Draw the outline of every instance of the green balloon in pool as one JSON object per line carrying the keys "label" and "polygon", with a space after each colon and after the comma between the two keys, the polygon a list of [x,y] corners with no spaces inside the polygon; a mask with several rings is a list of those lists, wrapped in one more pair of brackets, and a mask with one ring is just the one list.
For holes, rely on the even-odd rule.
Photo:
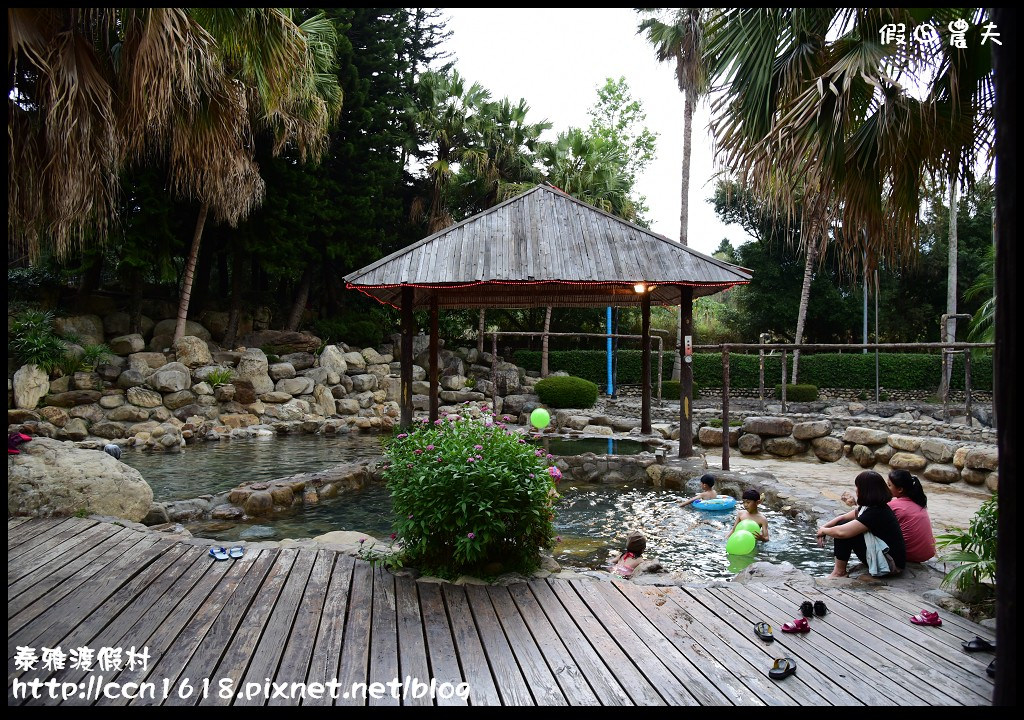
{"label": "green balloon in pool", "polygon": [[541,408],[537,408],[531,412],[530,421],[532,425],[539,430],[541,430],[548,426],[550,422],[550,416],[547,410]]}
{"label": "green balloon in pool", "polygon": [[746,530],[736,530],[728,539],[726,545],[727,553],[731,555],[745,555],[751,553],[754,549],[756,542],[755,536]]}
{"label": "green balloon in pool", "polygon": [[744,519],[738,523],[735,530],[745,530],[756,536],[756,535],[760,534],[761,530],[760,526],[757,522],[750,519]]}

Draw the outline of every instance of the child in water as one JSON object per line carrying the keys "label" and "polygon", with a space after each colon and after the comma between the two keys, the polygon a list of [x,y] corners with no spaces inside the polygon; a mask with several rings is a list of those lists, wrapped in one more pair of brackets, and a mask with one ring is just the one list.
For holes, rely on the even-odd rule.
{"label": "child in water", "polygon": [[705,474],[700,478],[701,488],[701,492],[695,496],[679,503],[681,507],[685,507],[697,500],[710,500],[716,498],[716,493],[714,489],[715,479],[713,475],[709,474]]}
{"label": "child in water", "polygon": [[634,532],[628,536],[626,544],[625,552],[618,556],[612,561],[610,571],[624,578],[630,577],[633,571],[643,560],[642,555],[646,548],[646,538],[642,533]]}
{"label": "child in water", "polygon": [[768,542],[769,538],[768,526],[766,518],[759,511],[758,506],[761,496],[759,491],[752,489],[744,490],[742,497],[743,509],[739,511],[735,522],[727,537],[731,536],[735,531],[736,527],[741,521],[749,519],[755,521],[760,527],[760,533],[753,534],[756,540],[764,542]]}

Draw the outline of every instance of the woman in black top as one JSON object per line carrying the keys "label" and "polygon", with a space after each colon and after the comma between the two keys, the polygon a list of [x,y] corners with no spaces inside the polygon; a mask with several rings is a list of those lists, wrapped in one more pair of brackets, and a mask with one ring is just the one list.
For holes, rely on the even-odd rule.
{"label": "woman in black top", "polygon": [[863,562],[867,563],[867,551],[864,533],[870,532],[887,545],[896,569],[892,574],[899,574],[906,565],[906,553],[904,540],[898,520],[888,504],[892,496],[882,476],[872,471],[864,471],[855,478],[857,493],[857,507],[847,513],[838,516],[827,522],[817,530],[818,546],[824,546],[824,536],[834,537],[835,568],[828,577],[846,577],[847,565],[852,552]]}

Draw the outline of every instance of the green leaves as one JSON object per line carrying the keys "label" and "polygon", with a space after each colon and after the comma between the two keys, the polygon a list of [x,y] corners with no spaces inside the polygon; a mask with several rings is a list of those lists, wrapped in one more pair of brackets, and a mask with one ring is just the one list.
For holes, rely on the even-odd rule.
{"label": "green leaves", "polygon": [[535,566],[538,548],[551,546],[553,487],[546,469],[546,458],[488,414],[481,415],[475,408],[468,407],[462,414],[431,424],[419,424],[409,433],[401,433],[388,443],[385,452],[388,464],[385,472],[396,517],[395,530],[403,542],[404,560],[447,576],[479,571],[489,563],[499,562],[509,569],[528,569]]}
{"label": "green leaves", "polygon": [[938,549],[959,547],[939,555],[940,561],[960,563],[947,573],[941,584],[955,587],[962,592],[969,592],[978,589],[982,584],[995,579],[996,563],[998,509],[998,496],[994,494],[985,501],[973,517],[967,530],[956,528],[936,537]]}

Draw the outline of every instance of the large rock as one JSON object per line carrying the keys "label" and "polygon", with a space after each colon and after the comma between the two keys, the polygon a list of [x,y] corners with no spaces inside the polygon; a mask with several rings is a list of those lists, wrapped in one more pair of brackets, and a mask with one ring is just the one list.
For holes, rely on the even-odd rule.
{"label": "large rock", "polygon": [[302,352],[315,353],[321,346],[321,338],[306,332],[267,330],[263,330],[245,335],[239,340],[239,344],[248,348],[259,348],[279,356],[292,353]]}
{"label": "large rock", "polygon": [[78,441],[84,440],[88,435],[88,426],[84,420],[79,418],[72,418],[64,427],[58,437],[63,437],[71,440]]}
{"label": "large rock", "polygon": [[960,471],[954,466],[950,464],[931,464],[922,472],[922,477],[927,480],[943,484],[950,484],[960,481]]}
{"label": "large rock", "polygon": [[272,380],[276,382],[285,379],[295,378],[296,374],[295,368],[289,363],[282,362],[269,365],[269,374]]}
{"label": "large rock", "polygon": [[323,350],[318,360],[319,367],[325,370],[327,374],[327,383],[333,385],[340,383],[340,378],[346,374],[348,370],[348,365],[344,357],[345,353],[336,345],[327,345]]}
{"label": "large rock", "polygon": [[921,442],[920,451],[927,459],[933,462],[943,464],[947,464],[951,462],[957,447],[955,443],[945,440],[937,438],[922,438]]}
{"label": "large rock", "polygon": [[126,431],[124,426],[117,422],[109,421],[101,421],[91,426],[90,431],[92,435],[107,439],[116,439],[126,437]]}
{"label": "large rock", "polygon": [[145,408],[152,408],[161,405],[163,401],[160,393],[155,391],[140,387],[128,388],[126,395],[128,402],[134,405]]}
{"label": "large rock", "polygon": [[173,362],[162,367],[147,378],[147,384],[152,388],[161,392],[177,392],[191,388],[191,374],[188,368],[181,363]]}
{"label": "large rock", "polygon": [[368,365],[387,364],[385,363],[391,360],[385,361],[384,357],[371,347],[367,347],[362,350],[361,353]]}
{"label": "large rock", "polygon": [[864,445],[858,444],[853,446],[850,457],[863,468],[871,468],[876,464],[874,452],[868,447]]}
{"label": "large rock", "polygon": [[10,515],[53,516],[69,516],[81,512],[119,517],[137,523],[148,514],[154,493],[138,471],[100,451],[79,449],[65,443],[39,437],[21,446],[21,454],[8,457],[8,507]]}
{"label": "large rock", "polygon": [[59,317],[54,320],[54,327],[57,334],[62,336],[71,335],[76,336],[80,345],[94,345],[103,343],[105,338],[102,318],[97,315],[81,315],[68,317]]}
{"label": "large rock", "polygon": [[145,385],[145,376],[140,372],[136,370],[126,370],[119,375],[117,379],[117,387],[124,390]]}
{"label": "large rock", "polygon": [[845,431],[842,439],[846,443],[868,446],[873,445],[882,445],[888,442],[889,433],[879,430],[869,428],[854,426],[849,426]]}
{"label": "large rock", "polygon": [[357,400],[350,398],[345,398],[336,401],[337,409],[337,414],[342,415],[354,415],[358,413],[360,409],[360,404]]}
{"label": "large rock", "polygon": [[139,352],[133,354],[128,357],[128,363],[129,369],[137,370],[144,375],[148,375],[148,370],[153,370],[161,368],[168,363],[167,357],[161,352]]}
{"label": "large rock", "polygon": [[45,395],[44,401],[47,405],[68,408],[80,405],[95,403],[100,399],[101,395],[100,391],[90,390],[74,390],[61,393]]}
{"label": "large rock", "polygon": [[989,471],[965,467],[961,472],[961,478],[967,483],[973,485],[983,485],[990,474]]}
{"label": "large rock", "polygon": [[[114,409],[109,412],[107,416],[108,420],[119,422],[129,422],[136,423],[148,420],[150,416],[149,410],[132,404],[127,404]],[[161,402],[158,398],[157,405]],[[150,407],[157,407],[155,405]]]}
{"label": "large rock", "polygon": [[47,406],[38,409],[38,414],[43,420],[52,424],[57,427],[63,427],[68,421],[70,417],[66,410],[58,407]]}
{"label": "large rock", "polygon": [[145,349],[146,344],[141,334],[129,334],[115,337],[109,341],[108,345],[113,353],[119,356],[125,356],[141,352]]}
{"label": "large rock", "polygon": [[819,437],[811,440],[812,449],[815,455],[818,459],[824,462],[835,462],[841,459],[843,455],[843,443],[840,439],[832,437]]}
{"label": "large rock", "polygon": [[829,435],[832,432],[833,426],[831,422],[827,420],[816,421],[794,424],[792,432],[793,437],[798,440],[811,440]]}
{"label": "large rock", "polygon": [[378,376],[373,374],[364,374],[352,375],[353,391],[357,393],[376,390],[378,387]]}
{"label": "large rock", "polygon": [[185,335],[174,342],[173,348],[178,362],[190,368],[196,368],[213,364],[213,359],[205,340],[195,336]]}
{"label": "large rock", "polygon": [[336,402],[329,388],[323,385],[317,384],[313,391],[314,404],[320,408],[319,414],[329,417],[336,414]]}
{"label": "large rock", "polygon": [[537,402],[537,397],[534,395],[518,394],[504,396],[502,407],[502,412],[514,416],[518,415],[524,408],[527,404]]}
{"label": "large rock", "polygon": [[978,469],[982,469],[992,471],[998,468],[998,450],[994,448],[973,448],[966,455],[964,462],[965,468]]}
{"label": "large rock", "polygon": [[[212,339],[211,333],[198,322],[191,320],[186,320],[184,335],[197,337],[205,341]],[[153,331],[153,336],[170,336],[173,342],[173,336],[175,332],[177,319],[166,319],[157,323]]]}
{"label": "large rock", "polygon": [[238,379],[248,381],[257,396],[274,391],[274,384],[269,375],[269,365],[265,353],[260,348],[249,348],[241,355],[236,372]]}
{"label": "large rock", "polygon": [[805,452],[808,447],[807,443],[796,439],[792,437],[775,437],[764,440],[764,451],[777,456],[788,457]]}
{"label": "large rock", "polygon": [[313,354],[306,352],[300,352],[298,353],[291,353],[279,356],[281,361],[292,365],[297,372],[308,369],[313,367],[317,358]]}
{"label": "large rock", "polygon": [[762,440],[759,435],[752,433],[745,433],[739,437],[737,445],[741,453],[746,454],[758,454],[762,452]]}
{"label": "large rock", "polygon": [[15,373],[13,380],[13,390],[15,402],[15,407],[22,409],[32,409],[36,407],[41,399],[46,396],[49,391],[50,386],[48,374],[40,369],[35,364],[21,366]]}
{"label": "large rock", "polygon": [[743,433],[752,433],[757,434],[763,437],[782,437],[790,435],[793,430],[793,423],[790,419],[781,417],[764,417],[752,416],[745,419],[742,428]]}
{"label": "large rock", "polygon": [[895,434],[891,434],[888,439],[888,444],[892,447],[899,451],[914,453],[919,453],[921,446],[922,438],[913,436]]}
{"label": "large rock", "polygon": [[927,459],[914,453],[906,452],[897,452],[889,458],[888,463],[893,469],[903,469],[912,472],[917,472],[925,469],[928,463]]}
{"label": "large rock", "polygon": [[346,372],[353,375],[364,373],[367,365],[366,361],[362,354],[357,352],[348,352],[343,354],[342,358],[346,364]]}
{"label": "large rock", "polygon": [[297,396],[312,393],[314,386],[313,380],[307,377],[296,377],[277,381],[274,389],[278,392],[287,393],[293,396]]}
{"label": "large rock", "polygon": [[170,393],[164,396],[163,401],[164,406],[171,410],[176,410],[194,402],[196,397],[190,390],[183,390],[174,393]]}

